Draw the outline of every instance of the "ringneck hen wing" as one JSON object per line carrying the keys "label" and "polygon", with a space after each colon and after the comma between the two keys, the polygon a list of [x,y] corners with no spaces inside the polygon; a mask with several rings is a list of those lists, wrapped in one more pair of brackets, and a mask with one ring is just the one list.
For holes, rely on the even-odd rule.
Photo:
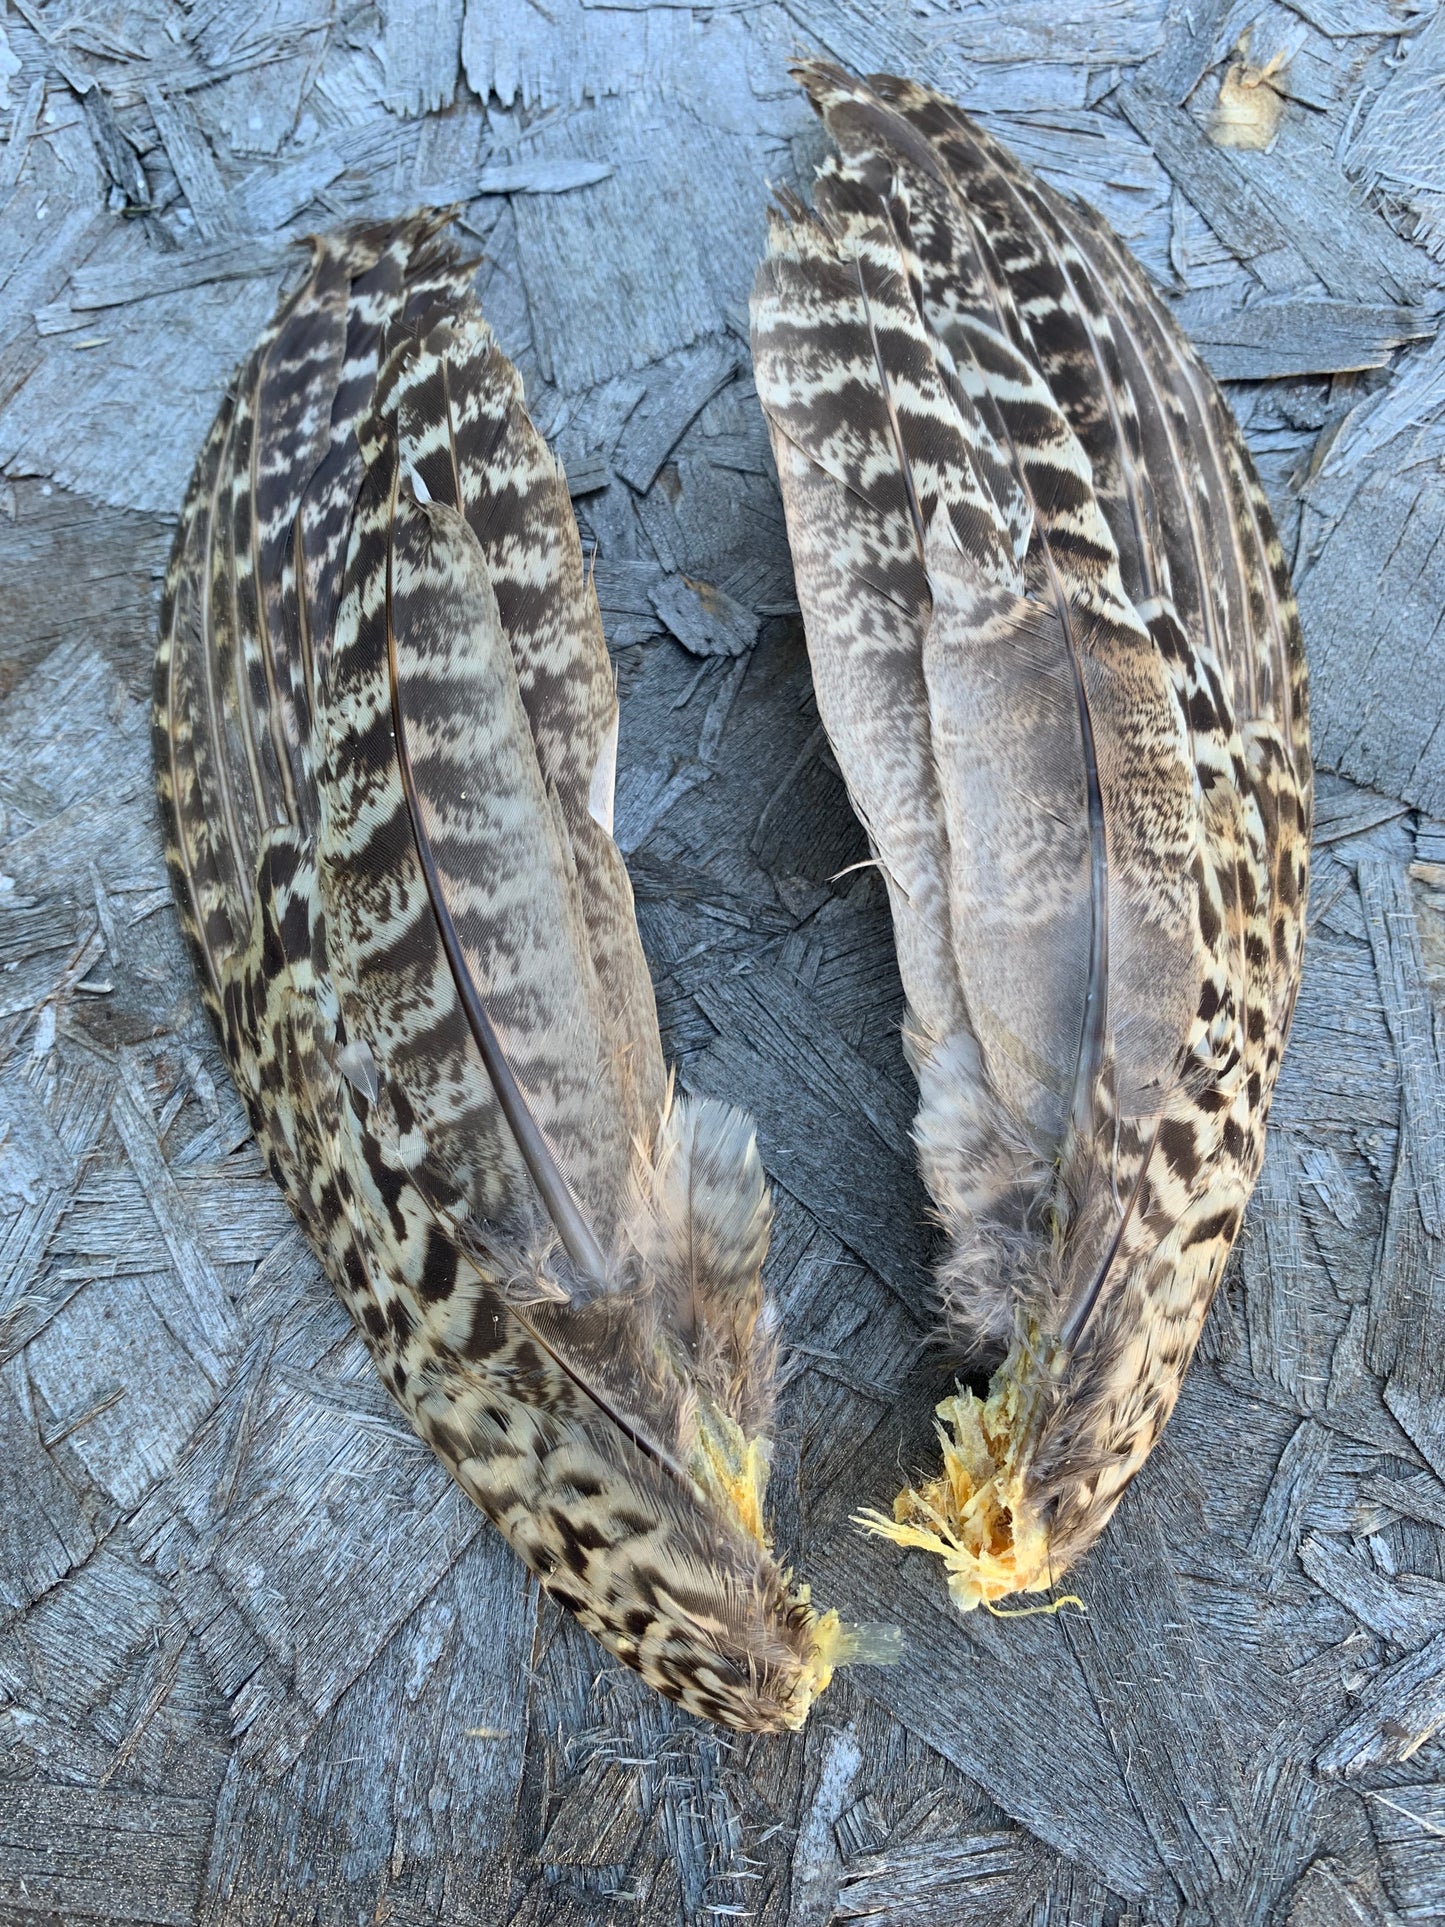
{"label": "ringneck hen wing", "polygon": [[948,1244],[937,1274],[944,1331],[960,1361],[994,1368],[986,1400],[962,1391],[938,1407],[944,1468],[867,1523],[943,1556],[960,1607],[1047,1587],[1095,1540],[1168,1419],[1261,1162],[1264,1127],[1298,984],[1308,870],[1310,786],[1306,671],[1289,576],[1263,493],[1228,407],[1138,266],[1097,216],[1051,191],[947,99],[909,81],[805,62],[796,71],[838,150],[822,167],[811,211],[789,196],[774,211],[751,308],[756,379],[777,462],[820,713],[887,886],[919,1088],[916,1147]]}
{"label": "ringneck hen wing", "polygon": [[748,1119],[720,1104],[676,1098],[668,1079],[626,871],[610,832],[618,716],[615,686],[563,476],[528,417],[517,372],[498,349],[435,215],[316,241],[308,276],[276,315],[226,398],[197,464],[168,575],[156,668],[155,757],[169,865],[202,990],[269,1165],[407,1419],[555,1597],[614,1654],[692,1711],[744,1730],[797,1727],[850,1640],[772,1557],[763,1513],[776,1339],[761,1280],[771,1206]]}

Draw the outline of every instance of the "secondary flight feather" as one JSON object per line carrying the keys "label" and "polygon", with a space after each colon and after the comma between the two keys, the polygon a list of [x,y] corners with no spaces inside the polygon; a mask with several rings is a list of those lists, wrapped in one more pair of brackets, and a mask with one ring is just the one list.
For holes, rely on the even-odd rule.
{"label": "secondary flight feather", "polygon": [[193,476],[167,581],[156,667],[155,759],[171,872],[202,988],[268,1163],[408,1420],[551,1592],[612,1652],[690,1710],[745,1730],[796,1727],[851,1642],[771,1557],[763,1517],[776,1343],[761,1281],[771,1207],[748,1119],[720,1105],[673,1098],[625,868],[610,833],[618,715],[614,684],[563,476],[526,414],[518,375],[499,350],[433,216],[317,241],[309,275],[276,316],[223,404]]}
{"label": "secondary flight feather", "polygon": [[891,1538],[941,1554],[960,1607],[1048,1587],[1095,1540],[1168,1419],[1260,1165],[1265,1123],[1298,986],[1308,872],[1310,785],[1306,670],[1289,576],[1262,490],[1225,402],[1133,259],[1097,215],[1049,190],[949,101],[911,82],[805,62],[796,71],[838,149],[821,170],[811,211],[790,196],[775,210],[751,309],[756,378],[778,466],[820,713],[887,884],[921,1098],[914,1136],[948,1244],[938,1275],[944,1327],[960,1358],[995,1369],[985,1400],[963,1391],[938,1407],[944,1470],[868,1521]]}

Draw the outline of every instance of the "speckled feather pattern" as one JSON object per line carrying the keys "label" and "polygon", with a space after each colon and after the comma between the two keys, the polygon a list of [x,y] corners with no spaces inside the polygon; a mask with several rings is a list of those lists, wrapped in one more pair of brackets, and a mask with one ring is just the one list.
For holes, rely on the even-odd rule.
{"label": "speckled feather pattern", "polygon": [[945,1554],[960,1605],[1049,1585],[1094,1541],[1167,1421],[1260,1167],[1264,1127],[1299,980],[1308,871],[1310,784],[1306,669],[1289,576],[1263,493],[1228,407],[1136,263],[1096,215],[1050,191],[949,101],[911,82],[806,63],[797,72],[839,150],[820,173],[812,212],[790,198],[776,210],[752,305],[756,379],[777,459],[820,711],[889,892],[921,1098],[915,1137],[949,1245],[939,1275],[945,1329],[962,1354],[998,1367],[988,1400],[946,1404],[945,1477],[900,1497],[888,1531]]}
{"label": "speckled feather pattern", "polygon": [[[762,1522],[775,1343],[760,1280],[771,1209],[748,1120],[718,1104],[672,1101],[625,868],[609,834],[618,704],[563,475],[528,419],[517,374],[496,346],[434,216],[325,239],[226,398],[194,472],[166,585],[156,669],[155,754],[170,869],[202,989],[268,1163],[406,1417],[558,1601],[649,1683],[696,1713],[748,1730],[797,1726],[845,1643],[772,1558]],[[560,1235],[493,1085],[468,997],[482,1010],[563,1187],[601,1254],[589,1270]]]}

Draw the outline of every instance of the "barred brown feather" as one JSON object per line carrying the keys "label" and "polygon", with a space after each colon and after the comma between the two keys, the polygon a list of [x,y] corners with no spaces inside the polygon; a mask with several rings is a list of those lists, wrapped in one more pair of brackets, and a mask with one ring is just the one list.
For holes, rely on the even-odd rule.
{"label": "barred brown feather", "polygon": [[168,575],[156,668],[155,754],[171,873],[203,989],[268,1163],[408,1419],[560,1603],[652,1685],[697,1713],[749,1730],[797,1726],[849,1641],[772,1560],[763,1520],[773,1368],[772,1318],[760,1284],[771,1209],[748,1120],[718,1104],[673,1101],[625,869],[610,832],[618,704],[563,476],[527,417],[517,374],[498,349],[432,216],[316,242],[309,276],[274,319],[223,405],[196,469]]}
{"label": "barred brown feather", "polygon": [[806,63],[796,70],[839,150],[819,174],[813,213],[790,199],[774,214],[753,300],[754,364],[778,465],[820,711],[888,887],[921,1100],[914,1134],[949,1245],[939,1275],[945,1329],[963,1354],[996,1367],[986,1402],[964,1392],[939,1406],[945,1471],[870,1524],[944,1556],[960,1607],[1050,1585],[1099,1534],[1168,1418],[1261,1163],[1264,1127],[1298,983],[1308,866],[1310,795],[1306,671],[1288,573],[1260,485],[1225,402],[1132,258],[1097,216],[1050,191],[946,99],[910,82]]}

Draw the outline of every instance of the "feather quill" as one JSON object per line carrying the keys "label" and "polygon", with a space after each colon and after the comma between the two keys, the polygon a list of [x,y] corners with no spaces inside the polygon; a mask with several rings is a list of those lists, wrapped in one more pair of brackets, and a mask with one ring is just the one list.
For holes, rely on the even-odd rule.
{"label": "feather quill", "polygon": [[914,1136],[949,1245],[938,1273],[945,1333],[962,1357],[995,1369],[986,1400],[963,1391],[939,1405],[944,1471],[868,1522],[895,1539],[942,1554],[960,1607],[1048,1587],[1098,1536],[1170,1412],[1261,1162],[1264,1126],[1298,985],[1309,849],[1310,779],[1305,665],[1288,574],[1263,494],[1228,408],[1137,266],[1097,216],[1049,191],[948,100],[910,82],[807,62],[795,69],[838,149],[822,168],[811,213],[790,196],[775,211],[752,306],[756,378],[778,465],[820,712],[888,887],[921,1100]]}
{"label": "feather quill", "polygon": [[860,1649],[772,1559],[764,1517],[775,1347],[761,1279],[771,1208],[749,1121],[723,1106],[673,1098],[624,864],[609,833],[618,703],[563,476],[527,417],[517,373],[498,350],[435,216],[317,241],[309,274],[272,323],[225,401],[198,463],[168,575],[156,668],[155,751],[170,868],[202,988],[268,1163],[408,1419],[545,1585],[612,1652],[690,1710],[745,1730],[798,1726],[839,1660]]}

